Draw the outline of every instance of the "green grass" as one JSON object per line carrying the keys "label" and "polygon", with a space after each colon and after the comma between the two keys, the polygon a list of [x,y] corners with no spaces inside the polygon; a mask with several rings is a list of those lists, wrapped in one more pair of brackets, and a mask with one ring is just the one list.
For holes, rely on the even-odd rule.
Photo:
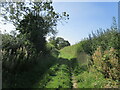
{"label": "green grass", "polygon": [[[81,50],[82,50],[81,45],[79,42],[78,44],[77,44],[70,46],[64,48],[60,50],[60,54],[59,57],[61,58],[70,59],[68,60],[72,63],[70,64],[73,65],[73,70],[72,72],[73,72],[76,78],[78,86],[78,88],[105,88],[103,87],[109,88],[113,88],[111,87],[115,88],[118,87],[117,82],[114,81],[110,79],[106,79],[102,73],[97,71],[95,68],[91,71],[91,69],[88,65],[89,62],[87,61],[90,61],[91,58],[92,57],[84,52],[80,52],[82,51],[77,52],[79,48]],[[76,62],[75,60],[77,60],[77,62],[76,66],[75,64],[74,66],[73,63]]]}
{"label": "green grass", "polygon": [[70,88],[71,87],[70,74],[68,68],[67,70],[68,66],[63,64],[64,65],[60,65],[59,68],[59,69],[55,74],[55,76],[52,76],[51,80],[47,83],[46,88]]}
{"label": "green grass", "polygon": [[[70,46],[64,48],[59,51],[60,53],[59,58],[51,56],[44,57],[40,57],[38,63],[37,63],[28,70],[29,71],[18,73],[20,74],[13,75],[5,74],[7,75],[12,78],[9,78],[9,81],[7,77],[6,80],[2,83],[4,83],[3,88],[14,87],[20,88],[18,87],[29,88],[27,87],[32,88],[70,88],[72,87],[71,78],[71,73],[74,73],[75,78],[76,76],[77,84],[78,88],[102,88],[106,86],[106,87],[117,86],[116,83],[116,82],[104,78],[103,74],[102,74],[94,69],[94,70],[88,67],[88,62],[87,62],[90,58],[90,56],[83,52],[79,52],[81,53],[77,54],[78,47],[79,49],[81,46],[81,44],[80,43]],[[5,80],[5,75],[4,78]]]}
{"label": "green grass", "polygon": [[97,72],[92,73],[94,72],[83,71],[85,72],[81,73],[77,76],[76,77],[78,81],[78,88],[103,88],[104,84],[105,86],[106,81],[104,77],[101,73]]}
{"label": "green grass", "polygon": [[78,84],[78,88],[118,88],[118,83],[115,81],[109,78],[104,78],[104,75],[96,70],[95,68],[92,68],[92,71],[90,68],[89,71],[86,71],[82,70],[84,71],[77,74],[79,75],[76,75],[77,82]]}
{"label": "green grass", "polygon": [[72,86],[71,82],[70,77],[71,79],[68,63],[69,63],[67,59],[63,59],[61,58],[59,59],[58,59],[56,64],[55,64],[47,70],[47,72],[42,75],[41,79],[38,79],[39,82],[36,83],[36,85],[34,85],[34,88],[37,88],[35,87],[40,88],[71,88],[71,84]]}
{"label": "green grass", "polygon": [[70,46],[64,48],[60,50],[59,58],[60,57],[69,59],[76,58],[76,55],[77,49],[80,45],[80,43]]}

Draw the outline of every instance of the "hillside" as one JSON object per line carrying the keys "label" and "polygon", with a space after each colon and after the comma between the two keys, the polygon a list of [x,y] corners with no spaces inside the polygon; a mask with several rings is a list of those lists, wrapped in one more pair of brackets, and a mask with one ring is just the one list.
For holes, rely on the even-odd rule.
{"label": "hillside", "polygon": [[60,57],[69,59],[76,58],[77,47],[78,48],[80,44],[79,42],[78,44],[77,44],[70,46],[64,48],[60,50],[59,58]]}

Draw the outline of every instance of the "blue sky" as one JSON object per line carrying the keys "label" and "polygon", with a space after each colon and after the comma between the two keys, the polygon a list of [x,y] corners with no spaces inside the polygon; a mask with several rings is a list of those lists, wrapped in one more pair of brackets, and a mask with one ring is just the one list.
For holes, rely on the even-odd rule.
{"label": "blue sky", "polygon": [[110,27],[112,23],[112,17],[115,16],[117,20],[118,18],[118,3],[116,2],[54,2],[53,5],[55,9],[55,11],[59,12],[60,13],[64,12],[65,10],[68,14],[69,12],[70,17],[68,18],[70,18],[67,22],[69,23],[64,23],[64,25],[63,25],[59,23],[58,24],[57,28],[59,32],[58,32],[57,36],[63,37],[64,38],[70,42],[72,44],[74,44],[78,42],[89,35],[92,31],[96,31],[97,29],[101,28],[105,29]]}
{"label": "blue sky", "polygon": [[[65,24],[63,25],[60,23],[58,23],[57,30],[58,28],[58,32],[57,36],[62,37],[67,40],[72,44],[74,44],[78,42],[89,35],[92,31],[96,31],[97,29],[101,28],[105,29],[110,27],[112,23],[112,17],[115,16],[117,20],[118,18],[118,3],[116,2],[54,2],[53,5],[56,12],[61,13],[65,11],[70,15],[69,17],[70,19],[66,21],[69,23],[62,22]],[[12,28],[14,31],[14,26],[12,24],[2,25],[0,23],[0,29],[3,33],[6,28],[7,32],[10,32]]]}

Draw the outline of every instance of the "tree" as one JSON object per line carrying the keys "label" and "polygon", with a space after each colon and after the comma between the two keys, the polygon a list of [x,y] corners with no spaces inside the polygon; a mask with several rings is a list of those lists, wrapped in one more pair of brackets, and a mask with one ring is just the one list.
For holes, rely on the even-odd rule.
{"label": "tree", "polygon": [[61,37],[57,37],[56,40],[58,50],[59,49],[61,49],[67,46],[70,46],[70,43],[62,38]]}
{"label": "tree", "polygon": [[2,8],[2,15],[6,21],[12,22],[13,24],[20,33],[20,35],[24,36],[28,40],[32,43],[35,49],[36,47],[36,52],[39,53],[41,51],[45,51],[45,47],[46,37],[48,34],[56,34],[56,26],[58,21],[69,19],[68,18],[69,15],[65,12],[62,14],[56,13],[54,10],[53,6],[52,5],[51,6],[52,2],[33,2],[30,0],[30,1],[26,3],[27,2],[3,2],[0,4]]}
{"label": "tree", "polygon": [[33,44],[36,49],[37,53],[41,52],[40,51],[44,52],[45,50],[45,44],[46,40],[45,42],[45,36],[48,32],[49,29],[46,27],[45,28],[45,23],[43,18],[39,16],[35,16],[31,13],[29,14],[26,16],[25,15],[25,19],[22,20],[18,26],[18,28],[17,28],[21,34],[22,34]]}
{"label": "tree", "polygon": [[[60,14],[54,11],[54,9],[52,5],[51,6],[52,2],[33,2],[30,0],[29,1],[27,0],[27,2],[2,2],[0,3],[1,15],[4,19],[5,22],[9,22],[13,24],[18,32],[20,33],[16,35],[13,31],[11,34],[13,35],[6,34],[2,35],[3,42],[2,46],[3,46],[2,50],[3,56],[2,62],[3,70],[3,79],[5,79],[3,83],[3,87],[8,87],[12,88],[19,87],[23,86],[24,87],[32,87],[33,83],[34,82],[36,82],[36,80],[31,82],[31,85],[29,82],[29,77],[26,78],[27,79],[22,79],[24,78],[23,76],[25,75],[25,77],[28,75],[23,73],[28,71],[28,72],[32,70],[34,72],[36,64],[40,60],[46,63],[42,64],[41,62],[38,64],[40,68],[45,68],[46,70],[44,70],[40,69],[39,77],[40,75],[40,78],[51,65],[53,65],[49,63],[52,62],[53,64],[54,59],[53,58],[51,62],[51,59],[47,62],[43,57],[45,57],[45,55],[48,55],[53,57],[53,54],[49,55],[49,52],[47,52],[46,37],[49,34],[56,34],[56,26],[58,21],[66,20],[68,16],[68,14],[64,12],[63,14]],[[56,50],[54,50],[54,55],[58,56],[59,52]],[[29,74],[33,76],[33,73],[32,75],[31,72]],[[22,80],[20,81],[21,78]],[[24,86],[23,85],[21,84],[24,84]]]}
{"label": "tree", "polygon": [[49,40],[49,42],[57,48],[57,49],[61,49],[67,46],[70,46],[70,43],[66,40],[62,39],[64,38],[59,37],[55,38],[56,37],[51,37]]}

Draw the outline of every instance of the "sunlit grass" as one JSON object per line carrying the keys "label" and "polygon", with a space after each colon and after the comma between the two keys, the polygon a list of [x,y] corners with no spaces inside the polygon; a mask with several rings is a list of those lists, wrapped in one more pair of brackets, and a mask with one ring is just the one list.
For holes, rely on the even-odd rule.
{"label": "sunlit grass", "polygon": [[64,48],[60,50],[60,54],[59,57],[65,58],[69,59],[76,58],[76,56],[77,48],[78,48],[80,43],[70,46]]}

